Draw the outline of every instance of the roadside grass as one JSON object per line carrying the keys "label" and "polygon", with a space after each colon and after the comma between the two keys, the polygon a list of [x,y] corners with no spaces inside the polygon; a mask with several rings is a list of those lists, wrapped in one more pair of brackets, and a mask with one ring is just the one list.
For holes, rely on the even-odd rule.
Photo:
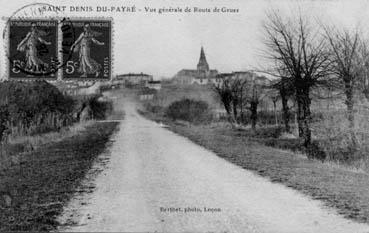
{"label": "roadside grass", "polygon": [[84,122],[79,122],[74,124],[70,126],[65,127],[58,131],[57,132],[55,131],[47,133],[34,135],[30,136],[26,135],[23,136],[13,137],[8,138],[7,143],[10,144],[28,144],[34,148],[36,148],[39,146],[52,142],[56,142],[61,140],[67,137],[74,135],[79,132],[86,129],[86,128],[94,123],[94,121],[86,121]]}
{"label": "roadside grass", "polygon": [[83,122],[78,122],[70,126],[67,126],[61,129],[60,130],[42,134],[17,136],[8,137],[7,141],[1,144],[0,145],[0,160],[1,162],[0,167],[0,171],[5,169],[10,166],[19,164],[22,153],[28,153],[34,150],[43,145],[51,143],[58,142],[68,137],[75,135],[80,132],[84,130],[89,126],[93,124],[93,121],[87,121]]}
{"label": "roadside grass", "polygon": [[[273,131],[267,129],[263,131],[259,131],[259,135],[247,130],[234,130],[226,124],[194,125],[189,123],[175,122],[158,115],[144,111],[140,111],[141,114],[153,120],[167,124],[172,131],[188,138],[194,142],[212,151],[226,160],[244,168],[255,172],[260,175],[268,178],[273,182],[280,183],[297,190],[316,199],[321,200],[328,206],[336,208],[338,212],[347,218],[362,222],[369,223],[369,174],[360,169],[356,169],[330,162],[326,164],[316,160],[310,160],[298,152],[291,152],[291,143],[293,147],[298,142],[292,142],[286,139],[285,146],[289,150],[284,150],[270,147],[265,145],[267,143],[272,143],[263,141],[266,135],[270,135]],[[284,147],[279,144],[276,146]]]}
{"label": "roadside grass", "polygon": [[[60,133],[52,133],[41,136],[27,138],[29,137],[14,139],[14,143],[23,145],[28,143],[34,147],[32,151],[27,153],[22,153],[17,157],[18,161],[5,169],[0,171],[0,231],[48,231],[55,230],[58,225],[56,218],[62,211],[63,205],[68,201],[79,186],[86,173],[91,167],[98,155],[102,153],[105,149],[110,137],[117,127],[118,122],[94,122],[83,125],[77,125],[66,130],[65,134],[59,138]],[[89,192],[94,187],[85,187],[85,191]]]}

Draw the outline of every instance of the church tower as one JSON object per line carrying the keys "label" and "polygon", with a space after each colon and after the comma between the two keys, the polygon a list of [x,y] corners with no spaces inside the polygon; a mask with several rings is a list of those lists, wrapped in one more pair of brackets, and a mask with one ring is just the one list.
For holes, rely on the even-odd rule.
{"label": "church tower", "polygon": [[206,60],[206,58],[203,47],[201,47],[201,49],[199,61],[197,65],[197,70],[199,71],[203,71],[208,72],[209,70],[209,66]]}

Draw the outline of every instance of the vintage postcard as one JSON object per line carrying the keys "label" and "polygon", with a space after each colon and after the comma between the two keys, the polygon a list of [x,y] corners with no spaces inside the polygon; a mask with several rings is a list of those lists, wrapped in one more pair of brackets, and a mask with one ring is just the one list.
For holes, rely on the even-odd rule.
{"label": "vintage postcard", "polygon": [[148,232],[189,233],[222,232],[237,233],[369,233],[369,27],[369,0],[346,1],[342,0],[129,0],[125,1],[101,0],[24,0],[12,1],[0,0],[0,232]]}

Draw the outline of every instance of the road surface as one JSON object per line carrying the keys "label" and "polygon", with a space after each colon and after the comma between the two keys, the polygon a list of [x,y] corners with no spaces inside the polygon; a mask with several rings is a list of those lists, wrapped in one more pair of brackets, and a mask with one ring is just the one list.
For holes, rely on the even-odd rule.
{"label": "road surface", "polygon": [[114,137],[114,141],[109,151],[110,160],[104,171],[91,180],[97,188],[92,193],[85,195],[76,195],[65,209],[60,221],[68,223],[59,230],[66,231],[163,232],[284,232],[309,232],[340,233],[369,232],[368,225],[355,223],[340,216],[334,211],[323,206],[321,202],[314,200],[282,185],[273,183],[248,171],[219,158],[215,154],[164,128],[161,125],[143,118],[136,111],[133,103],[119,98],[115,100],[126,112],[125,118],[120,124],[120,129]]}

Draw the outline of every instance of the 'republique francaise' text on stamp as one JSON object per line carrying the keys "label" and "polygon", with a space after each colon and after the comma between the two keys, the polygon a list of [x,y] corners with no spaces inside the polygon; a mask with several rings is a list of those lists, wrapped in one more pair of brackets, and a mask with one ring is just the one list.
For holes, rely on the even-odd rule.
{"label": "'republique francaise' text on stamp", "polygon": [[102,79],[109,80],[111,76],[112,63],[111,62],[112,58],[111,47],[112,40],[111,36],[112,30],[112,23],[109,19],[95,20],[91,19],[75,20],[71,19],[70,22],[73,27],[75,35],[75,41],[71,44],[65,33],[63,36],[63,50],[69,49],[71,53],[71,57],[67,52],[63,52],[63,64],[65,64],[62,71],[63,79]]}
{"label": "'republique francaise' text on stamp", "polygon": [[58,63],[57,59],[58,55],[58,44],[57,40],[58,28],[58,24],[57,20],[52,20],[44,19],[40,20],[32,19],[24,19],[22,20],[11,20],[9,23],[9,42],[8,46],[9,62],[9,78],[20,78],[25,79],[44,78],[55,79],[57,78],[56,71]]}

